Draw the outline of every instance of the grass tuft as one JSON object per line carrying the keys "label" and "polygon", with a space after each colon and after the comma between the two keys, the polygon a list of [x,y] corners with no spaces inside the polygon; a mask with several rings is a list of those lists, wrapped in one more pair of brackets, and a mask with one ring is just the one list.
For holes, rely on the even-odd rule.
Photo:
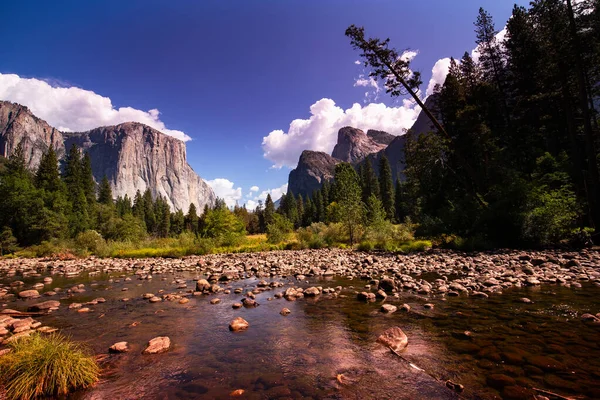
{"label": "grass tuft", "polygon": [[74,390],[88,388],[98,381],[99,368],[93,357],[89,354],[78,344],[59,334],[52,334],[45,337],[37,333],[30,336],[14,341],[9,344],[11,351],[0,357],[0,380],[3,384],[8,399],[28,399],[43,396],[51,396],[64,395]]}

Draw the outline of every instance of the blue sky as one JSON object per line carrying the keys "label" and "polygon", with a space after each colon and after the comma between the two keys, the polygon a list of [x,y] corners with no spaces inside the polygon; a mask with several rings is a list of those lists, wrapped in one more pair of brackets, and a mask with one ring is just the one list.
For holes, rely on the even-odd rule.
{"label": "blue sky", "polygon": [[[341,0],[333,1],[237,1],[231,0],[209,1],[44,1],[4,1],[0,6],[0,36],[4,38],[0,51],[0,96],[32,103],[44,117],[62,128],[78,130],[95,119],[87,114],[99,112],[98,121],[112,121],[116,118],[149,119],[166,130],[185,132],[192,140],[187,142],[188,162],[206,180],[222,178],[234,183],[230,195],[255,200],[263,190],[278,188],[286,182],[290,168],[303,146],[330,151],[332,133],[323,133],[349,121],[367,129],[389,114],[385,127],[397,134],[415,116],[409,112],[401,114],[396,109],[408,105],[393,101],[374,87],[356,85],[365,70],[354,62],[359,56],[350,46],[343,30],[350,24],[364,26],[369,36],[391,37],[391,44],[400,49],[410,48],[418,53],[413,59],[412,68],[422,72],[425,91],[437,61],[450,56],[458,57],[474,48],[473,22],[481,5],[493,15],[498,29],[502,29],[512,10],[513,2],[496,0],[364,1]],[[77,87],[110,99],[110,103],[92,99],[72,90],[69,95],[76,98],[57,111],[49,104],[52,90],[35,88],[30,85],[6,87],[24,78],[44,80],[54,87]],[[295,125],[295,134],[288,137],[291,122],[296,119],[309,119],[314,104],[314,121]],[[132,107],[119,113],[107,113],[106,108]],[[277,130],[283,131],[275,135],[263,147],[263,138]],[[344,112],[355,103],[361,104],[351,112]],[[383,105],[368,108],[369,103]],[[262,155],[270,151],[269,160]]]}

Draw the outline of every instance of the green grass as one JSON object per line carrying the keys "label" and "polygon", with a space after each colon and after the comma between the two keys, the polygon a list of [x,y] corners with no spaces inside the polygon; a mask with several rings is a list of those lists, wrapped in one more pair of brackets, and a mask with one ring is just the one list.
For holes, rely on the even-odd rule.
{"label": "green grass", "polygon": [[37,333],[30,336],[9,343],[10,352],[0,358],[0,380],[5,388],[8,399],[28,399],[43,396],[51,396],[64,395],[74,390],[87,388],[98,382],[99,368],[93,357],[86,352],[81,346],[58,334],[43,336]]}

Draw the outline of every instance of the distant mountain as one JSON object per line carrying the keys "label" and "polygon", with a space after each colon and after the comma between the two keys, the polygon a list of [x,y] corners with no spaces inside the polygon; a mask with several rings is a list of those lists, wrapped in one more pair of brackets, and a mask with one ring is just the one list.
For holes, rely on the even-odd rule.
{"label": "distant mountain", "polygon": [[355,163],[362,161],[368,155],[384,149],[393,140],[393,135],[379,131],[370,131],[371,135],[365,134],[362,130],[350,127],[344,127],[339,130],[338,135],[337,143],[332,152],[332,157],[336,158],[344,162]]}
{"label": "distant mountain", "polygon": [[32,114],[28,108],[18,104],[0,101],[0,155],[9,156],[19,143],[24,149],[29,168],[34,170],[39,163],[42,155],[52,144],[60,158],[64,157],[65,151],[74,143],[90,154],[94,178],[98,183],[105,175],[109,179],[115,196],[127,195],[133,198],[137,190],[144,191],[149,188],[154,197],[161,195],[166,199],[172,210],[180,209],[186,212],[192,202],[201,211],[205,204],[214,204],[215,194],[208,184],[198,176],[187,162],[185,143],[141,123],[129,122],[113,126],[101,127],[85,132],[60,132]]}
{"label": "distant mountain", "polygon": [[342,161],[331,156],[326,153],[306,150],[301,153],[297,168],[290,172],[288,182],[288,193],[292,193],[295,195],[301,194],[304,196],[311,196],[314,189],[319,189],[325,180],[332,180],[334,175],[335,165]]}
{"label": "distant mountain", "polygon": [[[422,110],[412,127],[403,135],[395,136],[383,131],[368,130],[366,134],[361,130],[353,127],[344,127],[339,130],[337,143],[334,148],[331,156],[325,153],[306,150],[301,154],[297,167],[289,173],[288,191],[296,194],[311,195],[313,190],[320,188],[324,180],[333,181],[335,165],[341,162],[348,162],[356,166],[364,162],[368,156],[377,172],[379,159],[385,154],[390,164],[394,181],[398,179],[404,180],[405,159],[404,150],[407,140],[412,137],[417,137],[422,133],[434,130],[433,124]],[[435,94],[427,98],[425,105],[430,109],[435,110]]]}

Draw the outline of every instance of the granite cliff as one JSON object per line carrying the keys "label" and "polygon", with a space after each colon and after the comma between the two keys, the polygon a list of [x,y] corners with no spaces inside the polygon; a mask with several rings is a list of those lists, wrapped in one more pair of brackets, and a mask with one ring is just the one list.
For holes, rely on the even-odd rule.
{"label": "granite cliff", "polygon": [[52,144],[60,157],[64,156],[66,150],[74,143],[90,154],[94,177],[98,183],[105,174],[111,183],[114,197],[127,195],[132,198],[138,189],[142,192],[148,187],[154,196],[160,195],[165,198],[173,210],[180,209],[186,212],[190,204],[194,203],[200,212],[205,204],[212,204],[215,200],[215,195],[210,186],[198,176],[187,162],[185,143],[141,123],[129,122],[113,126],[101,127],[85,132],[60,132],[32,114],[28,108],[14,103],[0,101],[0,155],[9,156],[19,143],[24,148],[28,164],[31,169],[36,168],[44,151]]}
{"label": "granite cliff", "polygon": [[[403,172],[405,167],[404,149],[408,139],[433,130],[433,125],[425,113],[421,111],[412,127],[403,135],[395,136],[383,131],[368,130],[366,134],[361,130],[351,127],[344,127],[339,130],[337,143],[334,148],[331,156],[325,153],[306,150],[301,154],[297,167],[289,173],[288,191],[296,194],[311,195],[313,190],[320,188],[324,180],[333,180],[335,165],[340,162],[348,162],[356,166],[366,162],[367,157],[373,163],[374,169],[377,173],[379,159],[385,154],[390,164],[394,181],[398,179],[404,180]],[[435,94],[426,99],[425,105],[435,113]]]}

